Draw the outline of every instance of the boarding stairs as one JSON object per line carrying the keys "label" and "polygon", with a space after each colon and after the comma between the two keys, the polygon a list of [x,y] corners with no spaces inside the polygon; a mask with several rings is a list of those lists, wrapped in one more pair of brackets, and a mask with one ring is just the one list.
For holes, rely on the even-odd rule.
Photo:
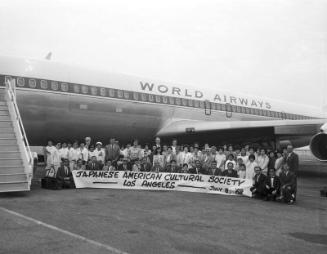
{"label": "boarding stairs", "polygon": [[33,175],[33,158],[27,139],[22,121],[16,101],[15,79],[7,78],[5,82],[5,87],[0,86],[0,192],[30,191],[31,182]]}

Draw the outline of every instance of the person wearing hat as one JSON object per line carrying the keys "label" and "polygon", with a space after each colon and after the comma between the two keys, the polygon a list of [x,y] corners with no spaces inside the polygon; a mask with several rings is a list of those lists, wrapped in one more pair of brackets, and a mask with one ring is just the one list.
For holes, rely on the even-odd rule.
{"label": "person wearing hat", "polygon": [[103,165],[105,162],[105,151],[102,147],[102,142],[98,141],[97,143],[96,141],[96,148],[94,152],[95,156],[97,157],[97,161]]}

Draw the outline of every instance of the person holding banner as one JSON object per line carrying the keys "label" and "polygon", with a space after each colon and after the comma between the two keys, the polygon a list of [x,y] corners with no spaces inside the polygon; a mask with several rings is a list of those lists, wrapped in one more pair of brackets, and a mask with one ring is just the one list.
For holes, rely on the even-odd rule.
{"label": "person holding banner", "polygon": [[218,167],[217,160],[216,162],[215,160],[211,162],[211,165],[208,170],[209,175],[222,176],[222,170]]}
{"label": "person holding banner", "polygon": [[122,163],[117,164],[118,166],[118,171],[130,171],[130,166],[128,162],[128,159],[126,158],[122,158]]}
{"label": "person holding banner", "polygon": [[255,173],[253,186],[250,189],[252,193],[254,198],[264,198],[266,195],[266,189],[265,185],[266,181],[266,177],[262,172],[262,171],[261,167],[257,166],[256,168],[255,166]]}
{"label": "person holding banner", "polygon": [[[237,173],[238,172],[234,170],[234,163],[232,162],[228,162],[227,164],[227,168],[224,172],[223,170],[222,176],[229,177],[237,178],[238,177]],[[229,155],[232,156],[232,154]]]}
{"label": "person holding banner", "polygon": [[189,173],[192,174],[208,174],[207,170],[203,167],[202,166],[200,160],[196,160],[195,163],[195,167],[189,169]]}
{"label": "person holding banner", "polygon": [[177,165],[176,160],[171,160],[170,164],[168,165],[167,166],[165,172],[175,173],[179,173],[180,171],[180,169]]}
{"label": "person holding banner", "polygon": [[101,166],[101,165],[97,160],[96,156],[92,156],[90,163],[89,161],[86,167],[86,170],[90,170],[97,171],[102,169]]}

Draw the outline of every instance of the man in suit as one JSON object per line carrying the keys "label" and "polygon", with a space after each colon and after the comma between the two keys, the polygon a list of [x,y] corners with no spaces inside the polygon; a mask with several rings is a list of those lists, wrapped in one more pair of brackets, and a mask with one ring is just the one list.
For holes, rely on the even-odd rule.
{"label": "man in suit", "polygon": [[105,150],[106,154],[106,161],[109,160],[111,160],[113,165],[116,166],[117,166],[117,162],[119,158],[120,154],[120,148],[118,144],[116,143],[114,138],[110,138],[110,144],[107,145]]}
{"label": "man in suit", "polygon": [[275,170],[274,168],[270,168],[268,171],[268,175],[266,179],[265,185],[266,191],[266,195],[264,200],[268,201],[271,200],[275,201],[280,192],[280,181],[279,177],[276,176]]}
{"label": "man in suit", "polygon": [[56,179],[59,187],[64,188],[74,188],[74,183],[72,174],[69,168],[69,160],[65,158],[62,164],[58,169],[56,176]]}
{"label": "man in suit", "polygon": [[289,167],[289,171],[293,172],[296,176],[297,175],[299,167],[299,156],[293,151],[293,147],[292,145],[288,145],[287,148],[287,157],[286,162]]}
{"label": "man in suit", "polygon": [[155,146],[157,148],[161,148],[161,141],[159,137],[156,137],[155,140],[155,144],[152,146]]}
{"label": "man in suit", "polygon": [[92,171],[102,170],[101,165],[97,160],[97,157],[96,156],[92,156],[91,159],[91,161],[89,161],[86,167],[86,170],[94,170]]}
{"label": "man in suit", "polygon": [[261,167],[258,166],[254,168],[255,172],[255,173],[253,185],[250,189],[252,193],[254,198],[264,198],[266,195],[266,190],[265,185],[266,181],[266,177],[262,172],[262,171]]}
{"label": "man in suit", "polygon": [[221,176],[222,174],[222,170],[218,167],[217,166],[217,160],[216,162],[215,160],[211,162],[211,165],[208,170],[209,175]]}
{"label": "man in suit", "polygon": [[286,162],[289,167],[289,171],[293,173],[294,173],[295,177],[295,188],[294,193],[295,197],[294,201],[296,200],[297,186],[297,176],[299,168],[299,156],[293,151],[293,147],[292,145],[288,145],[287,148],[287,155]]}
{"label": "man in suit", "polygon": [[227,169],[223,171],[222,176],[229,177],[238,178],[237,172],[238,171],[234,170],[234,163],[232,162],[228,162],[227,165]]}
{"label": "man in suit", "polygon": [[281,196],[277,198],[277,200],[282,201],[283,201],[289,204],[293,204],[295,201],[296,181],[296,175],[292,172],[289,169],[288,163],[283,166],[283,170],[281,174],[280,173],[281,189]]}
{"label": "man in suit", "polygon": [[192,174],[208,174],[207,170],[203,167],[202,166],[200,160],[196,160],[195,162],[195,166],[194,167],[189,169],[189,173]]}

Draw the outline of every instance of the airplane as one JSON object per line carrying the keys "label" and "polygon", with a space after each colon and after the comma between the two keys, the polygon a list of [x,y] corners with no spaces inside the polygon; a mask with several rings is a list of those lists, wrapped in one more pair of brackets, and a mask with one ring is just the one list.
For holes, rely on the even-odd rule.
{"label": "airplane", "polygon": [[142,78],[73,66],[46,60],[39,60],[9,57],[2,56],[0,60],[0,89],[4,87],[7,79],[15,79],[17,102],[30,145],[35,146],[43,146],[50,140],[61,142],[66,141],[82,140],[89,135],[93,141],[108,142],[110,137],[116,138],[120,143],[125,144],[136,138],[143,143],[151,143],[156,135],[166,141],[177,138],[179,143],[206,142],[213,144],[256,144],[278,148],[291,144],[295,147],[302,147],[310,144],[311,151],[320,161],[327,161],[327,115],[325,110],[310,106],[291,103],[279,100],[259,97],[220,89],[221,85],[217,84],[211,89],[204,89],[201,83],[195,88]]}

